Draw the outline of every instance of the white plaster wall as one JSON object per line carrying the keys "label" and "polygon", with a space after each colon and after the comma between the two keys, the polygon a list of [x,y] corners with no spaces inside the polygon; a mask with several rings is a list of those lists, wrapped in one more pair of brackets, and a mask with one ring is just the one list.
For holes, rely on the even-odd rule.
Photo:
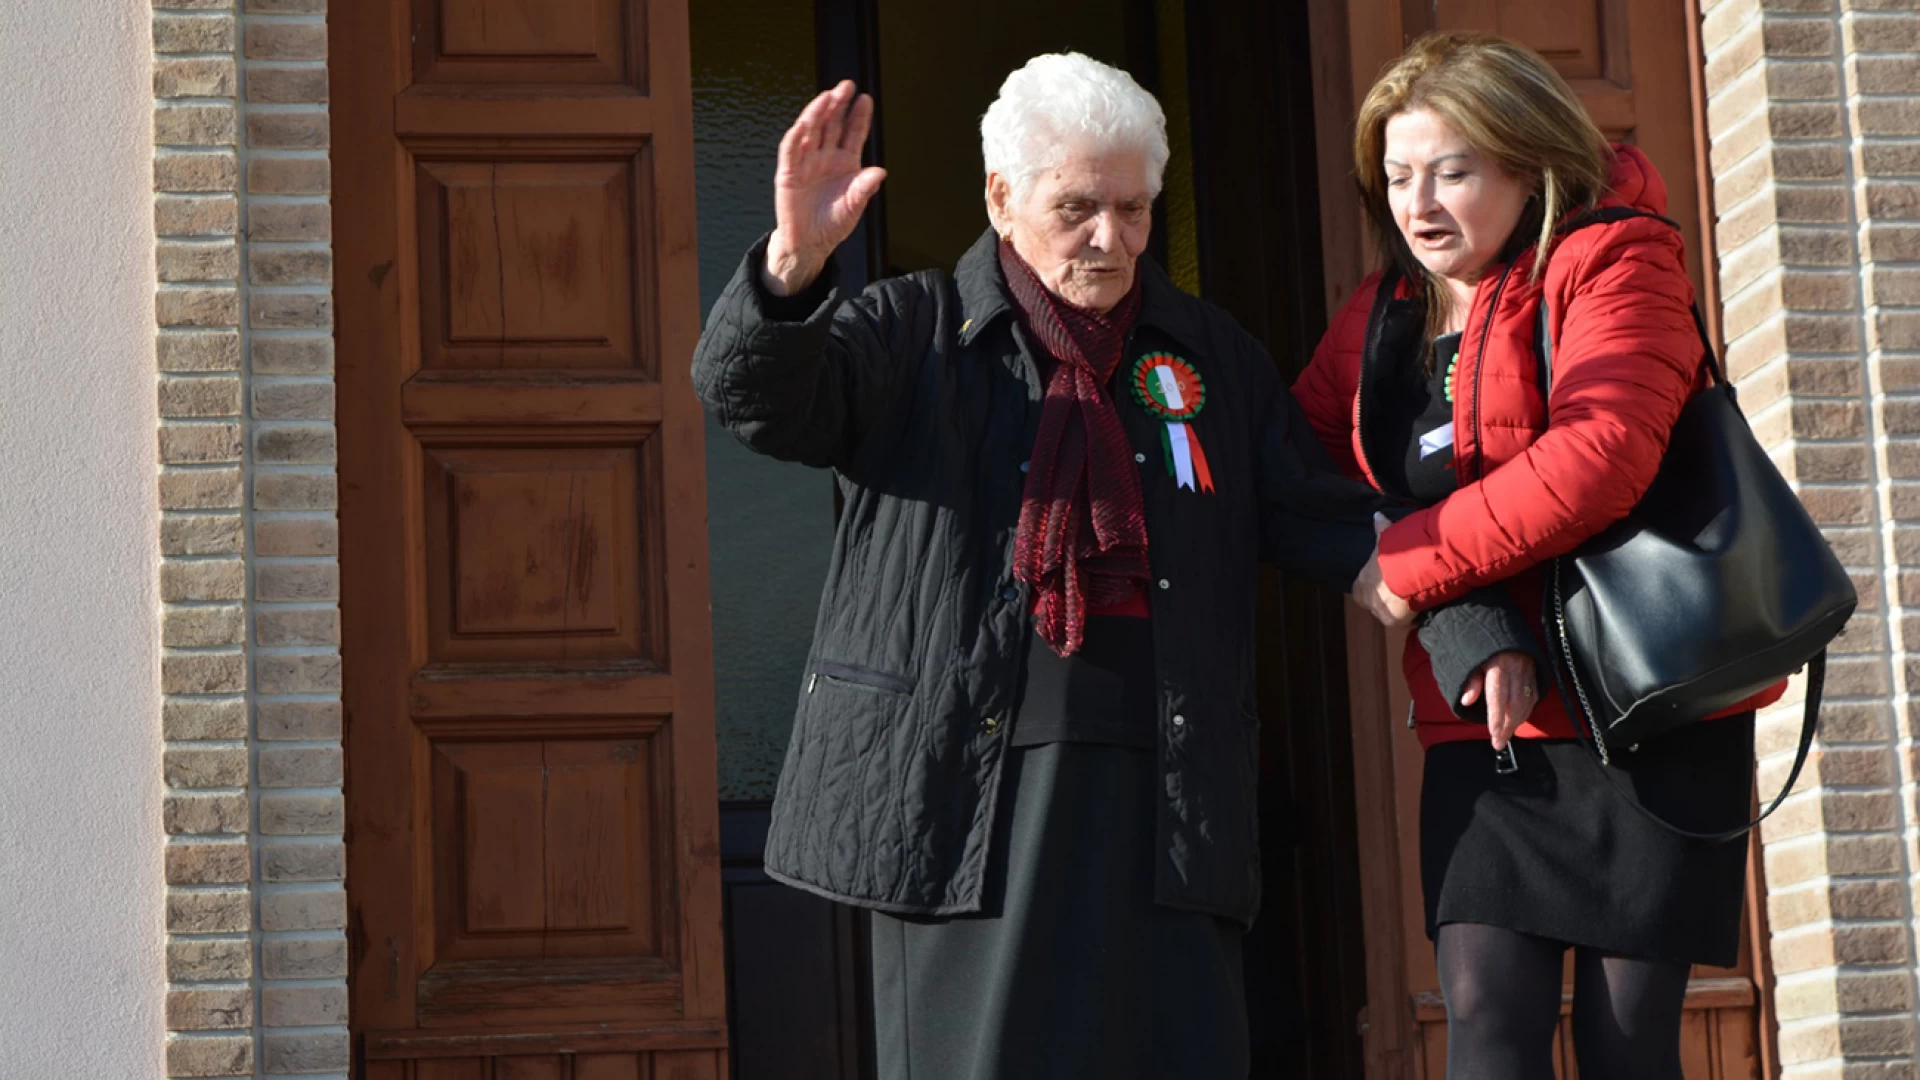
{"label": "white plaster wall", "polygon": [[44,3],[0,0],[0,986],[0,1077],[142,1080],[164,1076],[157,568],[156,419],[153,331],[150,7],[144,0]]}

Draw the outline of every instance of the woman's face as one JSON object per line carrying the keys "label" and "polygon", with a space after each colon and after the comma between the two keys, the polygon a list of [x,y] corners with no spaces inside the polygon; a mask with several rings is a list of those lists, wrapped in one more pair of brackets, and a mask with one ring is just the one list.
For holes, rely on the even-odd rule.
{"label": "woman's face", "polygon": [[1386,123],[1384,163],[1390,212],[1415,258],[1431,273],[1458,286],[1473,286],[1506,244],[1518,224],[1535,185],[1504,170],[1494,160],[1471,146],[1447,121],[1432,111],[1420,109],[1397,114]]}
{"label": "woman's face", "polygon": [[1015,202],[1007,179],[997,172],[988,176],[989,214],[996,229],[1009,238],[1016,252],[1031,266],[1048,291],[1074,305],[1104,313],[1114,307],[1132,287],[1138,257],[1145,248],[1151,228],[1151,184],[1145,151],[1126,150],[1107,152],[1071,152],[1059,167],[1041,173],[1022,200]]}

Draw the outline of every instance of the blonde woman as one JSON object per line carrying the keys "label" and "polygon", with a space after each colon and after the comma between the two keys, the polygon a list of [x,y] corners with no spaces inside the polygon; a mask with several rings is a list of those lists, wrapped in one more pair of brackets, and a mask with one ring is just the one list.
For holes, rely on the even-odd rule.
{"label": "blonde woman", "polygon": [[[1690,964],[1735,962],[1743,901],[1745,844],[1698,844],[1660,829],[1616,793],[1583,747],[1540,659],[1541,565],[1625,516],[1651,483],[1682,405],[1707,378],[1679,231],[1666,219],[1666,185],[1637,147],[1609,146],[1552,66],[1521,45],[1486,35],[1434,35],[1418,41],[1375,83],[1356,120],[1356,174],[1384,263],[1339,313],[1294,390],[1326,448],[1354,475],[1420,508],[1386,529],[1354,593],[1389,624],[1470,594],[1495,614],[1471,624],[1427,622],[1409,642],[1404,665],[1414,698],[1412,721],[1426,753],[1420,828],[1426,915],[1449,1013],[1449,1077],[1488,1080],[1550,1078],[1565,952],[1576,954],[1573,1026],[1581,1076],[1680,1080],[1679,1025]],[[1743,823],[1751,801],[1752,710],[1780,696],[1777,687],[1710,723],[1690,725],[1613,762],[1642,804],[1684,828],[1719,831]],[[1544,392],[1536,339],[1543,322],[1555,345],[1551,401]]]}

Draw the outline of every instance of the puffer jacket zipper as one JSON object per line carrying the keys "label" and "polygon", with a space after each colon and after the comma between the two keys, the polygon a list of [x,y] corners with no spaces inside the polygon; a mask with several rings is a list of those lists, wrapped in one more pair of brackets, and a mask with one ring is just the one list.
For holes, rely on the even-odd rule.
{"label": "puffer jacket zipper", "polygon": [[1482,479],[1486,476],[1484,444],[1479,424],[1482,380],[1491,331],[1502,292],[1518,261],[1510,262],[1502,272],[1494,288],[1483,324],[1478,353],[1475,360],[1473,393],[1469,407],[1469,429],[1474,440],[1474,463],[1476,476]]}

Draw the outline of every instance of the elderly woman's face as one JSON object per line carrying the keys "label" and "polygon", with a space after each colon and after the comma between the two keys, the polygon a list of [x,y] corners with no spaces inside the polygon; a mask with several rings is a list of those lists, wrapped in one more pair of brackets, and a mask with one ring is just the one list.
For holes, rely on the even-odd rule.
{"label": "elderly woman's face", "polygon": [[1475,149],[1443,117],[1423,108],[1393,116],[1386,125],[1383,167],[1387,178],[1388,201],[1393,217],[1414,256],[1432,274],[1459,284],[1473,284],[1497,256],[1517,226],[1533,188],[1529,182],[1505,171],[1491,158]]}
{"label": "elderly woman's face", "polygon": [[1151,227],[1152,196],[1147,155],[1141,150],[1127,150],[1101,153],[1070,153],[1063,164],[1038,176],[1024,199],[1016,202],[1005,178],[998,174],[989,176],[988,193],[993,222],[1051,292],[1074,305],[1103,313],[1118,304],[1132,287],[1138,257],[1146,246]]}

